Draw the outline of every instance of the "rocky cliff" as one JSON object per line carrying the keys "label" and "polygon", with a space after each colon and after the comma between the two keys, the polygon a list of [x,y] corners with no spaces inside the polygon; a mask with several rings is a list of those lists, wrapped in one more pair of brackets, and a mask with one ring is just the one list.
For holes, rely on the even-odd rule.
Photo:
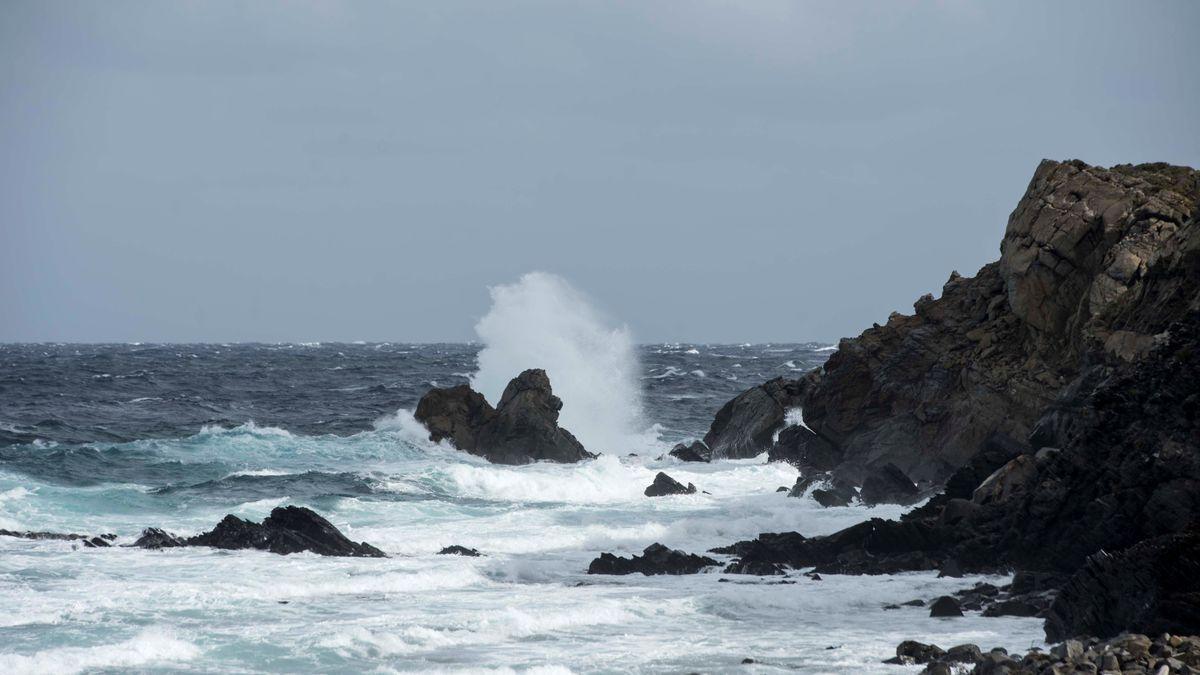
{"label": "rocky cliff", "polygon": [[1024,442],[1060,392],[1092,367],[1140,360],[1153,346],[1167,325],[1200,306],[1200,265],[1197,261],[1200,239],[1194,218],[1200,198],[1200,171],[1163,164],[1123,165],[1105,169],[1078,162],[1045,161],[1039,165],[1026,192],[1009,218],[998,261],[984,266],[973,278],[952,273],[938,297],[920,297],[911,315],[896,314],[852,339],[843,339],[824,367],[797,382],[805,424],[831,449],[840,474],[859,481],[873,468],[892,463],[921,484],[940,484],[975,455],[985,440],[998,434]]}

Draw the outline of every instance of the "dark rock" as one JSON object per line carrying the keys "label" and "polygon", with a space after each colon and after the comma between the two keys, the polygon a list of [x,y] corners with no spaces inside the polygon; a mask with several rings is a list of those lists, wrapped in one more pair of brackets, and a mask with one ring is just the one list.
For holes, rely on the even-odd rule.
{"label": "dark rock", "polygon": [[603,553],[591,562],[587,574],[622,575],[636,573],[647,575],[658,575],[663,574],[678,575],[698,573],[705,568],[719,565],[714,559],[668,548],[656,542],[645,549],[642,556],[620,557],[607,553]]}
{"label": "dark rock", "polygon": [[369,557],[386,557],[382,551],[366,543],[355,543],[347,538],[325,519],[309,509],[302,507],[289,506],[275,508],[261,524],[248,521],[229,514],[211,531],[189,538],[186,544],[190,546],[207,546],[224,549],[258,549],[284,555],[306,551],[328,556]]}
{"label": "dark rock", "polygon": [[483,397],[466,385],[432,389],[419,401],[414,417],[430,430],[430,439],[434,441],[449,440],[456,448],[500,464],[525,464],[536,461],[571,462],[594,458],[570,432],[558,426],[558,415],[563,403],[552,391],[549,380],[544,370],[532,369],[523,372],[511,381],[504,391],[497,407],[493,409]]}
{"label": "dark rock", "polygon": [[[78,534],[72,533],[60,533],[40,531],[13,531],[4,529],[0,529],[0,536],[4,536],[34,540],[51,540],[74,541],[80,540],[85,541],[93,538],[93,535]],[[116,538],[114,534],[103,534],[99,537],[110,541]]]}
{"label": "dark rock", "polygon": [[853,494],[829,489],[814,489],[811,497],[823,507],[844,507],[849,505],[854,496]]}
{"label": "dark rock", "polygon": [[91,538],[82,540],[85,547],[90,548],[100,548],[109,547],[112,545],[107,541],[100,537],[93,537]]}
{"label": "dark rock", "polygon": [[148,549],[158,549],[188,546],[187,539],[175,535],[158,528],[145,528],[140,536],[131,546]]}
{"label": "dark rock", "polygon": [[976,504],[982,505],[991,504],[1002,504],[1021,494],[1025,489],[1030,479],[1037,473],[1037,462],[1032,455],[1019,455],[1011,460],[987,477],[973,493],[971,501]]}
{"label": "dark rock", "polygon": [[991,604],[983,610],[982,615],[986,617],[1014,616],[1021,617],[1030,617],[1037,616],[1040,611],[1038,607],[1026,601],[1015,599],[998,601]]}
{"label": "dark rock", "polygon": [[776,490],[776,492],[785,492],[783,493],[789,492],[789,488],[786,486],[779,486]]}
{"label": "dark rock", "polygon": [[768,451],[768,461],[773,462],[780,461],[787,462],[799,468],[806,473],[814,471],[828,471],[840,463],[841,457],[833,445],[802,425],[792,425],[779,432],[777,439]]}
{"label": "dark rock", "polygon": [[934,644],[926,644],[911,640],[907,640],[900,643],[896,649],[896,657],[889,659],[884,663],[904,665],[917,665],[929,663],[942,657],[946,652]]}
{"label": "dark rock", "polygon": [[914,599],[901,604],[905,606],[922,607],[925,605],[925,601],[920,599]]}
{"label": "dark rock", "polygon": [[960,604],[956,599],[950,596],[940,596],[933,601],[930,606],[930,617],[959,617],[963,616]]}
{"label": "dark rock", "polygon": [[1067,582],[1051,606],[1045,625],[1047,640],[1053,642],[1070,636],[1086,634],[1106,638],[1123,632],[1189,634],[1200,632],[1200,530],[1149,539],[1118,553],[1098,552]]}
{"label": "dark rock", "polygon": [[768,450],[773,444],[774,434],[784,427],[787,410],[798,405],[803,389],[801,381],[777,378],[747,390],[725,404],[717,413],[708,433],[704,436],[704,443],[711,449],[713,458],[751,458]]}
{"label": "dark rock", "polygon": [[437,553],[440,555],[455,555],[471,557],[477,557],[482,556],[480,552],[474,548],[470,548],[459,545],[452,545],[442,549]]}
{"label": "dark rock", "polygon": [[860,491],[860,497],[865,504],[880,504],[884,503],[907,504],[913,503],[919,499],[919,492],[916,486],[897,466],[889,463],[871,470],[863,481]]}
{"label": "dark rock", "polygon": [[952,559],[944,561],[939,570],[938,578],[948,577],[953,578],[960,578],[964,575],[961,567],[956,560]]}
{"label": "dark rock", "polygon": [[693,484],[689,483],[686,487],[663,472],[659,472],[650,486],[645,489],[644,494],[648,497],[655,497],[680,494],[695,494],[696,488]]}
{"label": "dark rock", "polygon": [[668,454],[682,461],[689,462],[711,462],[712,454],[707,445],[702,441],[697,440],[689,444],[680,443],[675,445]]}
{"label": "dark rock", "polygon": [[949,648],[941,659],[945,663],[975,663],[982,659],[982,653],[979,647],[974,644],[962,644]]}
{"label": "dark rock", "polygon": [[736,560],[725,567],[724,572],[731,574],[740,574],[760,576],[783,575],[785,572],[782,566],[776,563],[772,563],[763,561],[749,560],[748,561]]}

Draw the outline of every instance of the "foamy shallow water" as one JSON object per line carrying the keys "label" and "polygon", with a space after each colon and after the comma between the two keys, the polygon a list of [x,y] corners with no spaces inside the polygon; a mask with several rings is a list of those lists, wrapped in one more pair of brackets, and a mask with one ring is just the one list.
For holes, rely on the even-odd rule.
{"label": "foamy shallow water", "polygon": [[[0,538],[0,672],[70,672],[157,669],[236,672],[274,671],[617,672],[906,672],[904,668],[880,664],[903,639],[1024,648],[1041,641],[1039,619],[930,619],[923,607],[884,611],[882,605],[947,593],[982,579],[943,580],[924,573],[877,577],[827,576],[820,582],[793,573],[789,581],[713,573],[682,577],[588,576],[586,566],[600,552],[634,553],[656,541],[696,553],[768,530],[824,534],[870,517],[896,517],[900,507],[827,509],[774,491],[795,481],[795,469],[757,459],[698,465],[653,459],[662,448],[644,448],[638,457],[607,456],[577,465],[495,466],[424,440],[403,413],[353,437],[306,437],[271,428],[211,429],[179,441],[138,441],[115,449],[175,466],[236,465],[192,489],[162,492],[138,480],[74,488],[0,472],[0,527],[116,533],[126,542],[151,524],[189,535],[209,528],[226,512],[259,519],[280,503],[307,503],[356,539],[371,542],[392,556],[382,561],[207,550],[76,549],[70,543]],[[711,493],[648,499],[641,492],[659,469]],[[449,543],[475,547],[487,554],[479,559],[435,555]],[[338,497],[347,470],[370,491]],[[296,495],[278,494],[280,478],[295,478]]]}

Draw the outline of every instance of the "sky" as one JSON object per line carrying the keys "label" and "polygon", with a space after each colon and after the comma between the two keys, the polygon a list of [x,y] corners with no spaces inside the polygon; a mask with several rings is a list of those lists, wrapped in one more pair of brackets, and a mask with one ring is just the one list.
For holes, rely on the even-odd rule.
{"label": "sky", "polygon": [[688,2],[75,2],[11,0],[0,4],[0,341],[467,341],[490,304],[488,288],[536,270],[562,275],[641,342],[831,341],[855,334],[941,287],[953,269],[968,275],[997,256],[1006,221],[1041,158],[1077,158],[1098,165],[1161,161],[1200,167],[1199,2]]}

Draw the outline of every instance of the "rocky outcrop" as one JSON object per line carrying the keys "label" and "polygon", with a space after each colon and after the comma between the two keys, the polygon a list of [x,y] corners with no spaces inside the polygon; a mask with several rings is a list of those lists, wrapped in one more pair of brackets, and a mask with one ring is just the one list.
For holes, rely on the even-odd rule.
{"label": "rocky outcrop", "polygon": [[493,408],[482,396],[466,385],[432,389],[419,400],[414,416],[430,431],[430,439],[436,442],[448,440],[458,449],[499,464],[525,464],[537,461],[549,461],[567,463],[594,458],[570,432],[558,426],[558,416],[562,406],[561,400],[553,394],[549,380],[544,370],[532,369],[523,372],[511,381],[505,389],[497,407]]}
{"label": "rocky outcrop", "polygon": [[0,536],[37,540],[78,541],[88,547],[106,547],[117,537],[113,534],[90,535],[71,533],[62,533],[39,531],[16,531],[0,529]]}
{"label": "rocky outcrop", "polygon": [[919,500],[920,494],[915,484],[895,465],[890,463],[871,469],[862,484],[859,495],[864,503],[870,505],[885,503],[910,504]]}
{"label": "rocky outcrop", "polygon": [[[1009,220],[998,261],[985,266],[972,278],[951,274],[938,299],[928,295],[915,302],[913,315],[896,314],[855,338],[842,341],[823,367],[795,385],[806,425],[840,457],[839,471],[861,481],[868,469],[892,463],[917,482],[940,483],[969,462],[987,438],[996,433],[1025,440],[1060,392],[1093,364],[1129,362],[1144,358],[1168,324],[1196,308],[1200,242],[1194,217],[1200,196],[1200,172],[1162,164],[1097,168],[1078,162],[1043,161]],[[720,437],[744,439],[777,418],[767,414],[735,416],[729,412],[726,419],[755,421],[739,431],[722,424]],[[741,408],[772,409],[762,394],[745,393]],[[1045,422],[1052,427],[1070,415],[1071,400],[1065,400],[1058,419]],[[744,440],[739,447],[761,447]]]}
{"label": "rocky outcrop", "polygon": [[182,546],[203,546],[231,550],[250,549],[262,550],[283,555],[307,551],[326,556],[361,557],[387,557],[384,553],[370,544],[353,542],[325,519],[311,510],[301,506],[276,507],[262,523],[255,523],[228,514],[213,530],[185,539],[156,528],[147,528],[133,546],[154,549]]}
{"label": "rocky outcrop", "polygon": [[[1163,634],[1153,639],[1144,634],[1121,634],[1107,641],[1091,638],[1084,640],[1067,640],[1046,650],[1035,648],[1024,654],[1010,654],[1000,647],[983,654],[976,645],[961,645],[945,651],[936,646],[906,641],[897,647],[897,657],[884,662],[904,664],[927,664],[921,675],[949,675],[954,672],[975,675],[998,675],[1002,673],[1017,675],[1058,675],[1064,673],[1152,673],[1165,675],[1200,672],[1200,637]],[[963,670],[963,664],[970,666],[971,670]]]}
{"label": "rocky outcrop", "polygon": [[777,439],[768,451],[768,462],[782,461],[787,462],[797,467],[804,473],[828,471],[836,467],[841,461],[841,455],[831,443],[820,437],[807,427],[800,425],[793,425],[780,430]]}
{"label": "rocky outcrop", "polygon": [[658,542],[647,547],[641,556],[621,557],[608,553],[603,553],[591,562],[588,569],[588,574],[603,575],[623,575],[637,573],[645,575],[655,575],[668,574],[672,575],[695,574],[706,568],[718,565],[717,561],[707,557],[686,553],[682,551],[668,548]]}
{"label": "rocky outcrop", "polygon": [[703,440],[712,453],[712,458],[747,458],[754,457],[770,449],[774,442],[775,434],[784,427],[788,410],[799,405],[803,389],[801,381],[776,378],[746,391],[729,401],[718,411],[710,428]]}
{"label": "rocky outcrop", "polygon": [[1170,633],[1194,633],[1200,630],[1200,530],[1182,534],[1152,538],[1118,553],[1098,552],[1066,583],[1050,608],[1045,627],[1047,640],[1053,642],[1080,635],[1109,638],[1135,625],[1138,630],[1153,634]]}
{"label": "rocky outcrop", "polygon": [[695,486],[691,482],[685,486],[665,473],[660,471],[655,477],[651,485],[644,490],[645,497],[657,497],[670,495],[687,494],[693,494],[697,491]]}
{"label": "rocky outcrop", "polygon": [[712,452],[704,442],[696,440],[688,444],[682,443],[676,444],[668,454],[673,457],[685,462],[700,462],[707,463],[711,462],[712,456]]}
{"label": "rocky outcrop", "polygon": [[456,555],[468,557],[479,557],[482,555],[478,550],[459,545],[452,545],[443,548],[437,553],[440,555]]}

